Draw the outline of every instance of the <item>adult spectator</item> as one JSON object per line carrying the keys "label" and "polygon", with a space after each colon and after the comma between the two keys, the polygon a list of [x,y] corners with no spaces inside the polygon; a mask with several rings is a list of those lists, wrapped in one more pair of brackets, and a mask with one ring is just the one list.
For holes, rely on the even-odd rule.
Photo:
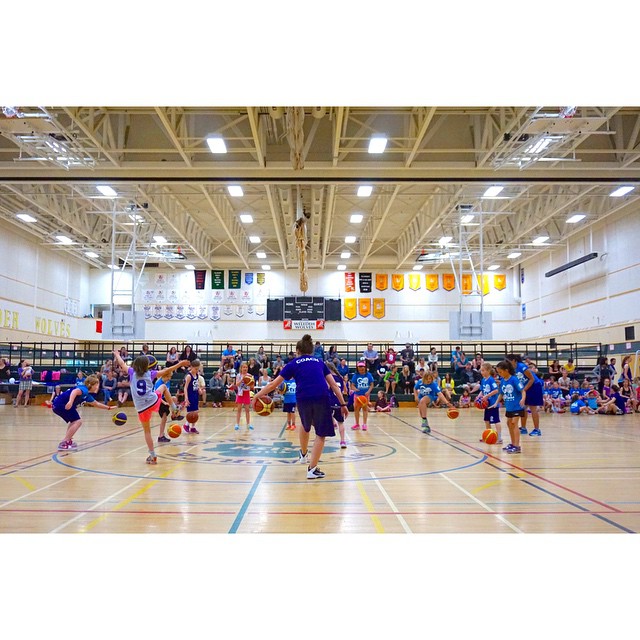
{"label": "adult spectator", "polygon": [[[198,359],[198,355],[189,344],[187,344],[180,355],[179,360],[189,360],[190,363],[197,359]],[[188,367],[183,367],[184,371]]]}
{"label": "adult spectator", "polygon": [[253,376],[256,383],[261,374],[262,367],[261,367],[259,362],[254,358],[250,358],[248,362],[248,373]]}
{"label": "adult spectator", "polygon": [[559,360],[555,359],[557,360],[553,360],[551,364],[549,365],[549,369],[548,373],[553,376],[557,380],[558,380],[561,374],[561,368],[559,362]]}
{"label": "adult spectator", "polygon": [[456,363],[458,360],[460,356],[461,352],[461,348],[460,346],[456,346],[452,351],[451,356],[451,365],[455,372],[456,369]]}
{"label": "adult spectator", "polygon": [[331,362],[337,367],[340,362],[340,358],[338,354],[336,345],[332,345],[329,349],[326,358],[327,362]]}
{"label": "adult spectator", "polygon": [[0,384],[0,388],[4,394],[8,392],[8,386],[6,386],[9,382],[11,375],[10,364],[8,360],[4,358],[0,358]]}
{"label": "adult spectator", "polygon": [[322,361],[326,360],[325,359],[325,352],[323,346],[320,341],[316,341],[314,348],[313,355],[313,356]]}
{"label": "adult spectator", "polygon": [[222,351],[221,358],[221,369],[224,369],[225,362],[229,362],[233,365],[235,360],[236,352],[231,344],[227,344],[226,349]]}
{"label": "adult spectator", "polygon": [[175,346],[171,347],[166,356],[166,362],[165,364],[167,368],[174,365],[179,362],[179,355]]}
{"label": "adult spectator", "polygon": [[234,358],[233,366],[237,373],[238,372],[239,372],[240,367],[244,362],[244,360],[243,355],[241,350],[238,350]]}
{"label": "adult spectator", "polygon": [[461,373],[462,375],[462,388],[468,390],[469,394],[479,391],[480,388],[481,374],[477,371],[473,369],[471,362],[468,361]]}
{"label": "adult spectator", "polygon": [[287,363],[292,361],[295,359],[296,355],[293,351],[290,351],[288,354],[287,359]]}
{"label": "adult spectator", "polygon": [[408,365],[404,365],[399,375],[399,378],[397,388],[400,394],[413,394],[414,388],[414,376],[410,369]]}
{"label": "adult spectator", "polygon": [[467,358],[465,352],[460,350],[457,354],[456,359],[454,363],[454,366],[456,374],[462,374],[466,368],[466,365],[470,363]]}
{"label": "adult spectator", "polygon": [[437,351],[435,347],[431,347],[430,351],[427,357],[428,366],[430,371],[437,374],[438,370],[438,360],[439,360]]}
{"label": "adult spectator", "polygon": [[122,359],[126,364],[129,359],[129,356],[127,347],[126,346],[122,346],[119,351],[119,354]]}
{"label": "adult spectator", "polygon": [[265,351],[263,346],[261,345],[254,356],[255,360],[259,364],[261,368],[267,368],[269,364],[269,358]]}
{"label": "adult spectator", "polygon": [[611,373],[611,379],[613,380],[615,379],[617,375],[616,362],[616,358],[611,358],[609,362],[609,366]]}
{"label": "adult spectator", "polygon": [[576,379],[575,366],[573,358],[569,358],[566,364],[561,367],[561,371],[563,368],[567,373],[569,378],[573,380],[574,379]]}
{"label": "adult spectator", "polygon": [[349,367],[347,362],[345,358],[342,358],[336,366],[339,375],[343,378],[348,382],[349,376]]}
{"label": "adult spectator", "polygon": [[284,363],[280,354],[278,354],[272,364],[270,368],[269,374],[273,379],[279,375],[280,371],[284,366]]}
{"label": "adult spectator", "polygon": [[142,346],[141,350],[139,355],[142,355],[147,356],[152,355],[150,351],[149,347],[147,343],[144,343]]}
{"label": "adult spectator", "polygon": [[367,348],[363,351],[362,358],[366,363],[369,371],[375,378],[378,368],[380,364],[379,354],[377,350],[373,349],[372,343],[368,343]]}
{"label": "adult spectator", "polygon": [[562,370],[561,374],[557,381],[564,397],[568,396],[570,392],[571,386],[571,380],[567,374],[566,370]]}
{"label": "adult spectator", "polygon": [[212,407],[221,407],[222,403],[225,399],[225,385],[220,371],[216,371],[209,381],[209,387],[212,397]]}
{"label": "adult spectator", "polygon": [[413,374],[415,371],[415,353],[412,347],[411,343],[407,342],[404,349],[401,350],[400,354],[401,362],[403,366],[408,366],[411,373]]}

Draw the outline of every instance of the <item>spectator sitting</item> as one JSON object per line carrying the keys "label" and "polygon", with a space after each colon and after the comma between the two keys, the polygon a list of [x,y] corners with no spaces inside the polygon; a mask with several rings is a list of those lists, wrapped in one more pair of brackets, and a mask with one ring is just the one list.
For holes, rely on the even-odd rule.
{"label": "spectator sitting", "polygon": [[427,357],[428,366],[430,371],[437,374],[438,368],[438,354],[436,348],[432,347]]}
{"label": "spectator sitting", "polygon": [[398,357],[396,352],[393,347],[389,347],[386,352],[385,357],[385,363],[388,368],[390,368],[397,364]]}
{"label": "spectator sitting", "polygon": [[221,372],[220,371],[216,371],[209,381],[209,388],[212,394],[212,407],[221,407],[222,403],[225,399],[225,387]]}
{"label": "spectator sitting", "polygon": [[404,394],[413,394],[414,388],[414,380],[413,375],[408,365],[404,365],[399,375],[399,379],[396,388],[399,389],[399,393]]}
{"label": "spectator sitting", "polygon": [[[190,363],[197,359],[198,359],[197,353],[192,349],[191,345],[187,344],[180,355],[179,360],[189,360]],[[188,367],[183,367],[183,370],[187,370]]]}
{"label": "spectator sitting", "polygon": [[179,359],[179,355],[175,346],[172,346],[166,356],[166,367],[170,367],[178,363]]}
{"label": "spectator sitting", "polygon": [[313,356],[322,361],[326,360],[325,359],[325,354],[324,349],[320,341],[316,341],[313,353]]}
{"label": "spectator sitting", "polygon": [[362,359],[367,365],[369,373],[373,375],[377,372],[380,363],[378,351],[374,349],[372,343],[368,343],[366,348],[363,352]]}
{"label": "spectator sitting", "polygon": [[471,363],[467,362],[466,367],[461,371],[462,377],[462,389],[465,389],[472,393],[479,391],[480,386],[481,374],[473,369]]}
{"label": "spectator sitting", "polygon": [[401,350],[400,355],[401,361],[403,366],[408,366],[412,374],[415,372],[415,353],[410,343],[406,343],[405,348]]}
{"label": "spectator sitting", "polygon": [[331,362],[337,367],[340,361],[339,355],[338,354],[336,345],[332,345],[329,349],[329,350],[326,356],[328,362]]}
{"label": "spectator sitting", "polygon": [[347,363],[346,359],[342,358],[336,366],[339,375],[342,376],[348,383],[349,371],[349,367]]}
{"label": "spectator sitting", "polygon": [[376,412],[391,412],[391,407],[384,392],[381,389],[378,393],[374,408]]}
{"label": "spectator sitting", "polygon": [[235,361],[235,357],[237,353],[233,348],[231,344],[227,344],[226,349],[222,351],[221,358],[221,368],[225,367],[224,366],[225,362],[229,362],[233,365]]}
{"label": "spectator sitting", "polygon": [[254,357],[257,363],[259,364],[260,368],[267,368],[269,363],[269,359],[265,351],[263,346],[261,345],[256,353]]}

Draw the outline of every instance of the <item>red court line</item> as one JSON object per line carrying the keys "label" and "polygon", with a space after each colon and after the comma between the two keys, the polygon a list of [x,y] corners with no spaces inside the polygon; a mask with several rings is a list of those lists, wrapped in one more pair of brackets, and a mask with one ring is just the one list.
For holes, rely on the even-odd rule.
{"label": "red court line", "polygon": [[[544,482],[552,485],[567,492],[599,505],[615,513],[624,513],[616,508],[565,486],[550,480],[527,469],[514,464],[504,459],[487,452],[465,442],[447,435],[443,433],[437,432],[442,436],[462,445],[472,449],[502,463],[536,478]],[[589,471],[589,468],[578,468],[583,471]]]}

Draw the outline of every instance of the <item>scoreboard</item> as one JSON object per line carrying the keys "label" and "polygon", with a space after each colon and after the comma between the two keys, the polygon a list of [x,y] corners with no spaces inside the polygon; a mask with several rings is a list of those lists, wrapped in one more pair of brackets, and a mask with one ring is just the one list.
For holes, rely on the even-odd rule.
{"label": "scoreboard", "polygon": [[301,297],[284,297],[284,320],[325,320],[325,301],[324,297],[314,297],[305,296]]}

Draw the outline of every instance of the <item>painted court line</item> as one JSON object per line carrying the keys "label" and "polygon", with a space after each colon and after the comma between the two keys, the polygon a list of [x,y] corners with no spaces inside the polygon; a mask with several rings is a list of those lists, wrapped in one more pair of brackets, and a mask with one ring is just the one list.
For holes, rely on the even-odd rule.
{"label": "painted court line", "polygon": [[[373,523],[377,533],[385,533],[384,527],[376,514],[376,510],[366,491],[363,483],[358,479],[354,480],[356,485]],[[349,466],[353,475],[357,478],[357,472],[352,462]],[[375,482],[378,482],[376,478]]]}
{"label": "painted court line", "polygon": [[377,479],[374,473],[370,471],[370,474],[375,480],[376,485],[395,514],[398,520],[406,533],[413,533],[403,517],[387,493],[382,486],[382,485]]}
{"label": "painted court line", "polygon": [[391,440],[392,440],[400,446],[406,450],[414,456],[419,459],[421,459],[421,456],[420,456],[411,449],[395,438],[383,429],[379,427],[375,427],[384,434]]}
{"label": "painted court line", "polygon": [[49,484],[36,490],[30,492],[19,497],[6,502],[0,505],[0,509],[19,501],[25,498],[45,490],[67,480],[78,476],[86,472],[80,471],[76,473],[65,477],[55,482]]}

